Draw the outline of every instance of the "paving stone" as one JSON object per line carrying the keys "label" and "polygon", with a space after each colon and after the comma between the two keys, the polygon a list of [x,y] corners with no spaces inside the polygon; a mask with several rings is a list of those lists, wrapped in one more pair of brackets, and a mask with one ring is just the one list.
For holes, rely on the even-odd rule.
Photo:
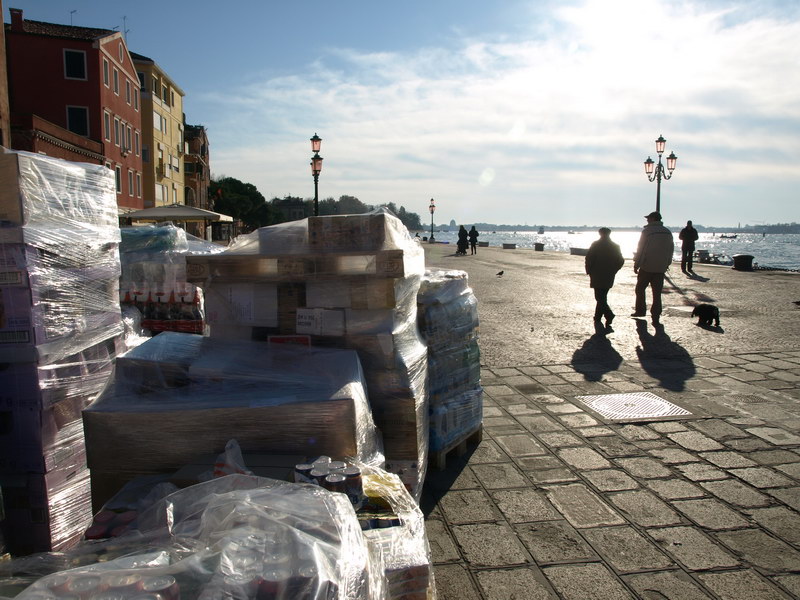
{"label": "paving stone", "polygon": [[564,485],[556,485],[545,488],[549,500],[574,527],[581,528],[595,527],[603,525],[617,525],[625,523],[623,518],[619,515],[598,496],[583,484],[568,484]]}
{"label": "paving stone", "polygon": [[539,565],[552,563],[597,560],[597,555],[591,547],[574,528],[564,521],[551,521],[520,524],[515,527],[519,538]]}
{"label": "paving stone", "polygon": [[738,416],[734,417],[729,417],[724,420],[732,425],[743,426],[760,426],[765,424],[761,419],[756,418],[752,416]]}
{"label": "paving stone", "polygon": [[451,490],[442,497],[439,504],[446,519],[452,524],[469,523],[483,521],[497,521],[501,517],[494,508],[490,498],[484,491],[479,490]]}
{"label": "paving stone", "polygon": [[598,426],[594,427],[578,428],[574,431],[586,438],[590,438],[604,436],[612,436],[616,434],[609,428],[605,426]]}
{"label": "paving stone", "polygon": [[700,456],[720,468],[739,468],[757,466],[757,463],[751,460],[740,453],[728,451],[719,451],[717,452],[710,452],[700,453]]}
{"label": "paving stone", "polygon": [[527,375],[533,376],[540,375],[545,375],[549,373],[544,367],[538,366],[531,366],[529,367],[519,367],[518,370],[523,373]]}
{"label": "paving stone", "polygon": [[514,376],[508,377],[504,377],[504,382],[508,385],[515,387],[519,389],[520,386],[524,386],[529,385],[534,383],[533,379],[527,376],[518,373]]}
{"label": "paving stone", "polygon": [[786,504],[795,510],[800,511],[800,487],[795,487],[791,488],[783,488],[766,490],[769,494]]}
{"label": "paving stone", "polygon": [[[747,485],[735,480],[724,480],[722,481],[713,481],[701,482],[700,485],[709,492],[729,504],[746,508],[761,507],[771,504],[770,498],[764,494]],[[770,490],[771,494],[780,490]]]}
{"label": "paving stone", "polygon": [[483,418],[490,417],[503,416],[506,414],[504,410],[498,407],[494,406],[489,407],[485,406],[483,408]]}
{"label": "paving stone", "polygon": [[482,387],[484,394],[485,394],[492,398],[496,398],[500,396],[511,395],[516,394],[516,391],[510,387],[506,385],[484,385]]}
{"label": "paving stone", "polygon": [[800,545],[800,516],[796,511],[780,506],[766,508],[754,509],[750,511],[750,517],[763,527],[767,529],[780,538],[791,544]]}
{"label": "paving stone", "polygon": [[557,396],[553,394],[529,394],[529,398],[535,401],[544,405],[551,404],[557,404],[567,402],[561,397]]}
{"label": "paving stone", "polygon": [[542,484],[566,482],[574,481],[578,480],[577,475],[569,469],[565,468],[560,468],[558,469],[554,469],[528,472],[528,477],[534,482],[538,484]]}
{"label": "paving stone", "polygon": [[640,456],[644,453],[636,446],[618,437],[603,437],[593,438],[591,442],[593,446],[607,457],[614,458],[629,456]]}
{"label": "paving stone", "polygon": [[739,561],[715,542],[693,527],[668,527],[648,530],[648,534],[654,539],[661,548],[690,570],[705,570],[717,568],[734,567],[739,565]]}
{"label": "paving stone", "polygon": [[764,440],[754,436],[747,437],[749,438],[733,439],[724,442],[730,448],[740,452],[748,452],[748,453],[761,450],[765,450],[773,448],[771,444]]}
{"label": "paving stone", "polygon": [[491,429],[496,429],[510,426],[517,427],[518,423],[511,417],[506,415],[502,416],[486,416],[484,415],[482,423],[484,428]]}
{"label": "paving stone", "polygon": [[660,422],[652,423],[649,426],[655,431],[660,433],[664,433],[679,432],[688,431],[688,429],[683,423],[676,421],[668,421],[664,422]]}
{"label": "paving stone", "polygon": [[493,567],[510,566],[529,563],[531,559],[518,540],[510,526],[496,523],[482,523],[480,524],[454,525],[452,529],[455,539],[468,563],[474,567]]}
{"label": "paving stone", "polygon": [[543,375],[541,376],[536,376],[535,379],[537,382],[547,387],[556,386],[565,382],[563,378],[557,375]]}
{"label": "paving stone", "polygon": [[559,414],[580,413],[584,412],[582,409],[569,402],[566,401],[560,404],[554,404],[545,406],[545,410],[551,413],[555,414]]}
{"label": "paving stone", "polygon": [[583,445],[585,442],[573,434],[567,431],[561,432],[545,432],[536,434],[541,442],[551,448],[557,448]]}
{"label": "paving stone", "polygon": [[[471,468],[468,466],[461,470],[455,480],[449,484],[449,489],[473,489],[481,487],[480,483],[473,472]],[[435,477],[433,481],[437,481]]]}
{"label": "paving stone", "polygon": [[650,600],[711,600],[709,596],[683,571],[666,571],[624,576],[623,580],[636,592],[639,598]]}
{"label": "paving stone", "polygon": [[655,459],[643,457],[636,457],[634,458],[616,458],[615,462],[633,476],[648,479],[653,479],[670,477],[675,476],[673,472]]}
{"label": "paving stone", "polygon": [[562,518],[546,498],[542,492],[529,487],[523,489],[496,491],[492,492],[491,495],[499,509],[510,523],[520,523],[534,521],[554,520]]}
{"label": "paving stone", "polygon": [[758,488],[784,487],[793,485],[795,482],[767,467],[752,467],[754,468],[729,469],[729,473],[737,477]]}
{"label": "paving stone", "polygon": [[655,569],[664,569],[674,565],[673,561],[665,555],[648,540],[631,527],[608,527],[589,529],[582,531],[584,537],[604,559],[608,561],[617,571],[621,573]]}
{"label": "paving stone", "polygon": [[444,522],[440,519],[429,519],[425,520],[425,528],[431,551],[431,555],[433,563],[453,562],[460,560],[460,556],[453,540],[446,528]]}
{"label": "paving stone", "polygon": [[557,597],[544,576],[538,569],[530,567],[522,567],[514,569],[502,569],[478,571],[476,575],[480,587],[487,598],[515,600],[541,600],[556,599]]}
{"label": "paving stone", "polygon": [[785,600],[790,598],[770,582],[752,570],[740,571],[698,574],[697,576],[703,584],[723,600],[751,600],[755,598],[762,600]]}
{"label": "paving stone", "polygon": [[529,485],[529,481],[517,468],[513,463],[490,463],[488,464],[478,464],[471,467],[476,476],[486,489],[496,489],[520,487]]}
{"label": "paving stone", "polygon": [[[539,414],[543,411],[530,403],[521,403],[519,404],[513,404],[505,406],[505,410],[510,414],[515,416],[522,415],[528,415]],[[485,413],[485,407],[484,409],[484,415]]]}
{"label": "paving stone", "polygon": [[621,436],[630,441],[653,440],[660,439],[661,435],[647,426],[643,425],[637,425],[629,424],[620,427],[618,431]]}
{"label": "paving stone", "polygon": [[583,476],[593,484],[598,489],[603,492],[635,489],[639,487],[638,483],[624,472],[619,470],[611,469],[606,470],[598,470],[583,472]]}
{"label": "paving stone", "polygon": [[715,535],[722,543],[743,559],[769,572],[775,573],[800,570],[800,554],[788,544],[771,536],[759,529],[752,529],[727,532],[721,532]]}
{"label": "paving stone", "polygon": [[594,426],[599,425],[598,421],[586,413],[576,413],[572,414],[557,415],[558,420],[568,427],[573,428]]}
{"label": "paving stone", "polygon": [[434,576],[438,600],[480,600],[481,597],[466,568],[459,564],[452,564],[448,565],[434,565]]}
{"label": "paving stone", "polygon": [[483,439],[469,457],[469,462],[473,464],[477,464],[489,462],[500,462],[507,461],[508,457],[500,448],[495,441],[487,439]]}
{"label": "paving stone", "polygon": [[565,428],[552,418],[543,414],[540,415],[522,415],[517,417],[517,421],[526,429],[535,433],[550,431],[557,431],[562,430]]}
{"label": "paving stone", "polygon": [[667,437],[676,443],[690,451],[706,451],[721,450],[725,448],[713,439],[699,432],[691,431],[679,432],[668,433]]}
{"label": "paving stone", "polygon": [[676,448],[663,448],[661,449],[654,449],[648,450],[649,453],[659,459],[666,464],[677,464],[694,462],[698,462],[701,460],[694,455],[682,449]]}
{"label": "paving stone", "polygon": [[716,499],[691,499],[689,500],[681,500],[672,502],[672,506],[681,512],[698,525],[706,529],[721,530],[749,527],[750,523],[736,512],[730,509]]}
{"label": "paving stone", "polygon": [[504,378],[509,377],[520,375],[520,371],[515,368],[491,368],[490,370],[496,377],[500,377]]}
{"label": "paving stone", "polygon": [[800,480],[800,463],[790,463],[788,464],[775,465],[774,468],[782,472],[796,480]]}
{"label": "paving stone", "polygon": [[632,598],[630,592],[602,564],[592,563],[587,565],[573,566],[575,565],[549,567],[543,570],[546,576],[560,595],[565,600],[624,600]]}
{"label": "paving stone", "polygon": [[775,427],[755,427],[746,429],[748,432],[778,446],[789,445],[795,445],[800,444],[800,436],[796,435]]}
{"label": "paving stone", "polygon": [[505,436],[502,435],[494,436],[494,439],[501,448],[511,457],[516,457],[546,454],[546,449],[530,434],[525,434]]}
{"label": "paving stone", "polygon": [[613,465],[597,452],[589,447],[582,447],[580,448],[564,448],[557,451],[559,458],[572,467],[580,470],[589,469],[598,469],[609,468]]}
{"label": "paving stone", "polygon": [[446,471],[435,471],[431,469],[428,470],[425,482],[425,489],[445,491],[459,489],[471,489],[480,488],[481,486],[469,466],[459,469],[458,464],[450,466]]}
{"label": "paving stone", "polygon": [[773,465],[789,463],[800,461],[800,455],[793,451],[782,449],[776,449],[772,450],[763,450],[750,453],[749,457],[760,464],[767,465]]}
{"label": "paving stone", "polygon": [[698,463],[690,463],[686,464],[676,465],[675,468],[686,477],[693,481],[700,481],[721,480],[730,477],[726,472],[708,464]]}
{"label": "paving stone", "polygon": [[651,480],[645,482],[646,486],[657,494],[662,498],[668,500],[702,497],[706,495],[705,491],[693,484],[679,479],[673,479],[669,480]]}
{"label": "paving stone", "polygon": [[681,522],[681,517],[665,503],[649,492],[644,490],[622,492],[609,496],[610,501],[632,521],[644,527],[662,526],[676,524]]}
{"label": "paving stone", "polygon": [[779,575],[772,579],[781,585],[795,598],[800,598],[800,575]]}

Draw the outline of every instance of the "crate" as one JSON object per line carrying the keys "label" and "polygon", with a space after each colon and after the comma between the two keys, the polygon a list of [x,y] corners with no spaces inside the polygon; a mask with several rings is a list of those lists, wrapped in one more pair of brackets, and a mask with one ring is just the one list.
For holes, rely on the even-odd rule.
{"label": "crate", "polygon": [[433,451],[429,453],[429,465],[434,469],[441,471],[446,469],[447,463],[447,457],[452,454],[458,457],[465,455],[469,446],[476,446],[482,441],[482,424],[475,429],[467,433],[461,438],[452,442],[451,444],[437,451]]}

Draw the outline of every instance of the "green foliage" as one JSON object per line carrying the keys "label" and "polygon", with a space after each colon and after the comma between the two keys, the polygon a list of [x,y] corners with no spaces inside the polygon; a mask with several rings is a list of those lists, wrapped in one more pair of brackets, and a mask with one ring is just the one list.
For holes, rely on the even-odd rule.
{"label": "green foliage", "polygon": [[214,207],[217,212],[229,215],[242,222],[244,226],[243,231],[250,231],[277,222],[274,209],[265,199],[255,186],[231,177],[223,177],[211,181],[209,192],[214,200]]}

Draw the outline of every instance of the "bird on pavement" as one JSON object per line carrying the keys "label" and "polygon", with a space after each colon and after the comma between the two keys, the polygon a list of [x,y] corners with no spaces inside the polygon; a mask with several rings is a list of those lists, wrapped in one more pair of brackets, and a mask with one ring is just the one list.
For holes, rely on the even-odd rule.
{"label": "bird on pavement", "polygon": [[499,277],[502,277],[504,273],[504,271],[502,270],[496,274],[498,278]]}

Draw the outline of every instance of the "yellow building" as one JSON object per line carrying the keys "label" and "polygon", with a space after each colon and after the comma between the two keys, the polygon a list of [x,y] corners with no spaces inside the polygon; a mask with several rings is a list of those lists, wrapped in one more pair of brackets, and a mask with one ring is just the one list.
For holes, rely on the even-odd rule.
{"label": "yellow building", "polygon": [[183,161],[184,153],[183,98],[185,94],[161,68],[150,58],[131,52],[132,57],[140,80],[141,90],[143,197],[145,208],[174,204],[185,204]]}

